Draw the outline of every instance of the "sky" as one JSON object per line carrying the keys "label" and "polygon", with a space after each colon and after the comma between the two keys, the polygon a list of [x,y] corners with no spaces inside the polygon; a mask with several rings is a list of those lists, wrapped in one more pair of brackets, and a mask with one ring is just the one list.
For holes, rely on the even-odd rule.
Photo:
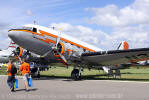
{"label": "sky", "polygon": [[62,32],[73,37],[105,50],[113,50],[117,48],[121,41],[127,41],[131,48],[138,48],[149,47],[149,0],[0,0],[0,49],[6,49],[10,43],[10,39],[8,37],[8,29],[19,27],[25,24],[33,24],[34,20],[40,25],[48,27],[53,27],[62,28]]}

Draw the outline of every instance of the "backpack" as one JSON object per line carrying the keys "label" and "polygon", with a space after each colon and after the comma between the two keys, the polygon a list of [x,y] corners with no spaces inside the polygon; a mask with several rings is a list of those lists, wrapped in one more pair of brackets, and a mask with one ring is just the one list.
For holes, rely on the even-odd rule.
{"label": "backpack", "polygon": [[17,73],[17,69],[13,64],[10,71],[10,72],[13,76],[14,75]]}

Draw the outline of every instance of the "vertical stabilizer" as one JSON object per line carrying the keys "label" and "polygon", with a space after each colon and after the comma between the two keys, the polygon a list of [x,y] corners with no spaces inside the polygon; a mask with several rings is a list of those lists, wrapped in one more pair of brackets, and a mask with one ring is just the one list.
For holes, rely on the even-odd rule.
{"label": "vertical stabilizer", "polygon": [[124,41],[120,43],[117,49],[118,50],[128,50],[129,49],[129,45],[128,42]]}
{"label": "vertical stabilizer", "polygon": [[12,41],[11,41],[9,46],[8,49],[8,50],[12,50],[16,49],[16,44]]}

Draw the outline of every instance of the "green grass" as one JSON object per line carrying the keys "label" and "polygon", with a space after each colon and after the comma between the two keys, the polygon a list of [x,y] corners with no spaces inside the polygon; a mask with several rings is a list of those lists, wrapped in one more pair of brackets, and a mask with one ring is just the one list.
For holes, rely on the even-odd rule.
{"label": "green grass", "polygon": [[[8,67],[1,67],[0,70],[0,75],[8,75],[7,68]],[[21,73],[17,73],[17,75],[21,75]]]}
{"label": "green grass", "polygon": [[[112,76],[108,77],[104,71],[100,70],[101,71],[97,70],[91,70],[89,71],[88,69],[84,69],[82,73],[82,77],[83,79],[94,80],[121,80],[138,81],[149,81],[149,67],[147,66],[143,67],[139,66],[141,67],[137,67],[139,68],[133,66],[128,69],[122,69],[121,72],[121,79],[118,75],[117,78],[115,78]],[[41,72],[41,77],[58,78],[70,78],[71,71],[73,70],[73,67],[68,67],[68,68],[60,64],[55,64],[57,65],[52,65],[52,67],[47,71],[41,71],[40,74]],[[0,67],[0,75],[7,75],[6,69],[7,69],[6,67],[2,67],[1,69]]]}
{"label": "green grass", "polygon": [[6,67],[2,67],[1,69],[0,67],[0,75],[7,75],[7,71],[6,73],[7,69]]}
{"label": "green grass", "polygon": [[[93,70],[95,69],[89,71],[88,69],[84,69],[84,72],[83,70],[82,75],[83,79],[94,80],[122,80],[137,81],[149,81],[149,67],[139,67],[139,69],[136,67],[131,67],[128,69],[122,69],[121,72],[121,77],[117,76],[115,79],[113,76],[108,77],[104,71],[100,70],[101,71],[97,70]],[[53,68],[49,69],[49,71],[45,71],[41,72],[41,75],[44,76],[55,78],[70,78],[71,71],[73,70],[73,67],[68,67],[68,69],[63,67],[55,67],[57,68],[51,67]],[[59,66],[61,66],[60,64]]]}

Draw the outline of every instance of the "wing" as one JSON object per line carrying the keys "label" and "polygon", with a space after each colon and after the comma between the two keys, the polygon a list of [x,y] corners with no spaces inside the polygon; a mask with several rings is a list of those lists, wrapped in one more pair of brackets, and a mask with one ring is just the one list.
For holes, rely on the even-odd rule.
{"label": "wing", "polygon": [[118,50],[104,51],[97,52],[83,53],[81,56],[83,61],[84,61],[89,64],[102,65],[109,65],[124,64],[134,62],[145,60],[149,60],[149,48],[139,48],[137,49],[122,50]]}

